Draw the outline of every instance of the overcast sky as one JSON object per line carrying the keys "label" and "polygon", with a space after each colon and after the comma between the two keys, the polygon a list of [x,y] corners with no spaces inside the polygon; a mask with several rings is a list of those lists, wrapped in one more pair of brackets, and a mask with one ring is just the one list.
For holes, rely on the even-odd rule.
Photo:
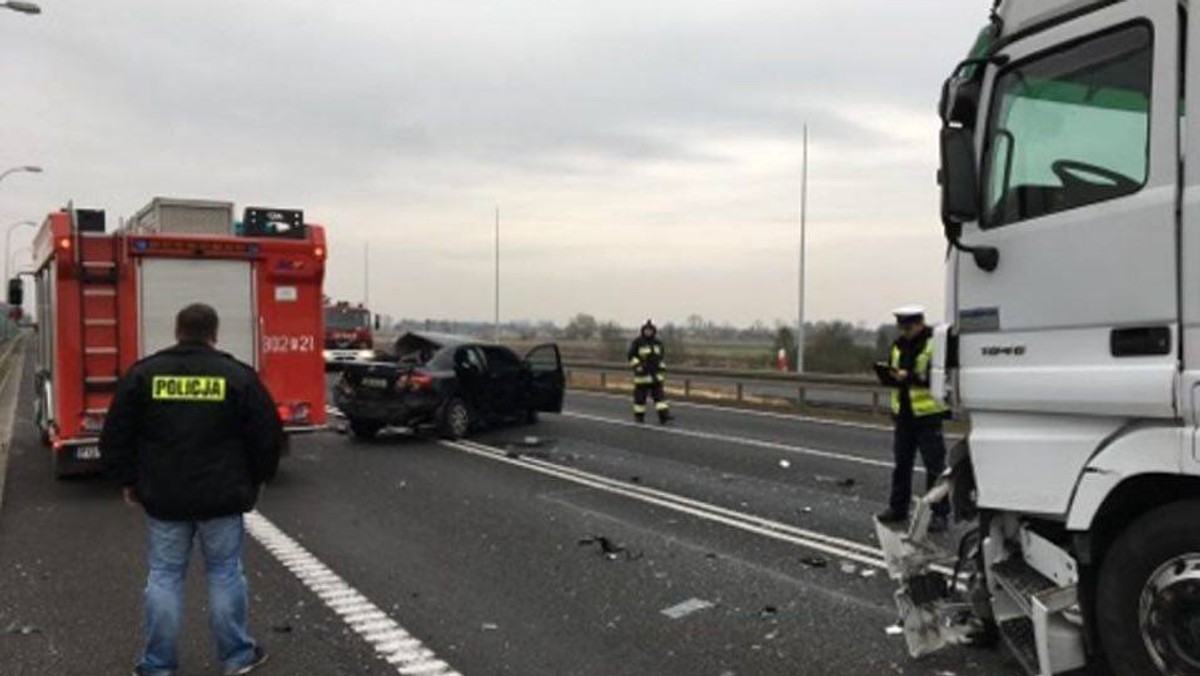
{"label": "overcast sky", "polygon": [[[631,324],[649,317],[678,321],[694,313],[719,321],[794,319],[796,313],[799,185],[803,123],[810,124],[808,317],[881,323],[892,306],[919,300],[941,312],[943,247],[937,215],[935,106],[941,81],[972,42],[990,3],[953,0],[418,0],[282,1],[40,0],[45,13],[33,17],[0,10],[0,165],[40,164],[44,175],[12,175],[0,185],[0,225],[41,217],[69,201],[128,217],[155,195],[209,198],[305,210],[309,221],[326,224],[331,242],[327,293],[356,302],[363,296],[363,247],[370,242],[370,298],[376,310],[405,317],[491,318],[493,209],[502,209],[502,317],[558,319],[583,311]],[[14,233],[14,249],[28,243],[32,230]]]}

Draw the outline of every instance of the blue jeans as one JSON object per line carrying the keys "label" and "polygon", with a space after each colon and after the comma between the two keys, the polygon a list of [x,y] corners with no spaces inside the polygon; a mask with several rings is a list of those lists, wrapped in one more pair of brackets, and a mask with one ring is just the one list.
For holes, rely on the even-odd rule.
{"label": "blue jeans", "polygon": [[243,516],[237,515],[196,522],[164,521],[149,517],[149,574],[145,594],[146,645],[139,662],[141,669],[157,676],[167,676],[178,667],[178,648],[184,613],[184,583],[193,540],[198,533],[205,564],[209,598],[209,622],[220,662],[225,670],[240,667],[253,660],[256,644],[247,632],[248,595],[241,559],[244,536]]}

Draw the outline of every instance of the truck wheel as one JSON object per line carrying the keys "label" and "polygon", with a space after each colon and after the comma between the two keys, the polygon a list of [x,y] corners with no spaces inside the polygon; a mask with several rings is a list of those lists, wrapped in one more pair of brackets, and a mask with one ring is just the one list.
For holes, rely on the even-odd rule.
{"label": "truck wheel", "polygon": [[473,423],[470,409],[462,399],[452,398],[443,406],[439,420],[439,433],[446,439],[456,440],[465,437],[469,432]]}
{"label": "truck wheel", "polygon": [[374,421],[355,419],[349,419],[349,427],[354,439],[361,441],[368,441],[374,439],[383,426],[380,422]]}
{"label": "truck wheel", "polygon": [[1139,518],[1120,535],[1104,558],[1097,585],[1096,610],[1098,634],[1112,672],[1124,676],[1200,673],[1200,528],[1200,501],[1187,501],[1159,508]]}

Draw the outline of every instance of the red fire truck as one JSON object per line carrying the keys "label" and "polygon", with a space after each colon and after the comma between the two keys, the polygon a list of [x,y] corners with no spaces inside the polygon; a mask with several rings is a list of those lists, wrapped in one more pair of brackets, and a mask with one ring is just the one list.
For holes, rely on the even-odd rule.
{"label": "red fire truck", "polygon": [[326,247],[323,227],[304,224],[302,211],[246,208],[240,233],[235,235],[232,203],[158,198],[114,232],[107,232],[104,211],[69,208],[48,215],[34,241],[34,273],[37,309],[36,422],[52,451],[55,476],[94,471],[100,459],[97,438],[119,375],[136,360],[174,343],[174,315],[189,302],[204,302],[216,308],[220,318],[218,348],[255,367],[274,397],[286,429],[292,433],[318,430],[326,423],[324,370],[321,351],[323,282]]}
{"label": "red fire truck", "polygon": [[326,304],[324,311],[325,328],[323,353],[326,369],[336,368],[345,363],[356,361],[369,361],[375,357],[372,317],[370,311],[361,305],[354,306],[344,301]]}

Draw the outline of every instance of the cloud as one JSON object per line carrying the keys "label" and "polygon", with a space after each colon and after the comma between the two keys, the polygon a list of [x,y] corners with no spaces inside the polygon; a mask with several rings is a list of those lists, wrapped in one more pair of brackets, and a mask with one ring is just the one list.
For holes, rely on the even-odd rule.
{"label": "cloud", "polygon": [[811,129],[810,307],[817,316],[872,320],[884,315],[897,295],[938,305],[942,287],[933,177],[937,129],[933,111],[941,78],[966,50],[987,9],[949,0],[826,2],[769,0],[735,3],[707,1],[360,0],[339,5],[309,0],[183,3],[130,0],[119,5],[64,0],[48,2],[41,17],[0,16],[0,75],[7,91],[0,113],[0,163],[46,165],[42,177],[12,177],[0,186],[0,217],[36,218],[70,199],[129,215],[154,195],[197,196],[302,208],[331,229],[330,293],[351,298],[361,295],[361,243],[372,243],[372,301],[395,316],[489,317],[492,208],[503,206],[506,316],[565,317],[579,310],[634,322],[652,307],[658,316],[682,318],[692,313],[741,322],[785,315],[796,305],[795,249],[801,127]]}

